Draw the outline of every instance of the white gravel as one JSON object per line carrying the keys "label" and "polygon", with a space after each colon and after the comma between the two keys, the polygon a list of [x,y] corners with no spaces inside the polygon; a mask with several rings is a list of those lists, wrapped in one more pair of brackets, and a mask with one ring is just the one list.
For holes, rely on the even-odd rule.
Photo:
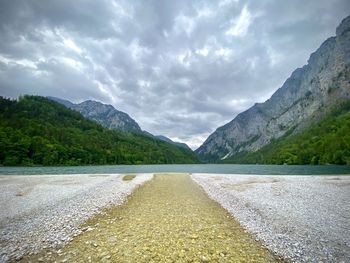
{"label": "white gravel", "polygon": [[245,228],[266,245],[273,252],[293,262],[350,262],[350,176],[275,176],[253,175],[229,175],[207,174],[193,174],[192,178],[205,190],[210,197],[219,203],[235,217],[241,224]]}
{"label": "white gravel", "polygon": [[87,219],[100,212],[102,208],[123,203],[128,195],[139,185],[153,178],[153,174],[140,174],[131,181],[122,181],[123,175],[116,174],[96,175],[83,174],[76,175],[0,176],[0,262],[5,262],[9,260],[18,258],[28,253],[34,253],[46,247],[55,247],[67,242],[82,231],[79,227]]}

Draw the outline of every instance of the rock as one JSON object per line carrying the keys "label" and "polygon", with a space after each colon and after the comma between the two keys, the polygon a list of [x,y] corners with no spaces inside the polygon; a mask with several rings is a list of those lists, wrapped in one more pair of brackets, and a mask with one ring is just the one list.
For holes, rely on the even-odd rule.
{"label": "rock", "polygon": [[81,229],[83,232],[89,232],[94,230],[94,228],[89,226],[85,227]]}
{"label": "rock", "polygon": [[200,261],[203,262],[209,262],[209,258],[205,257],[207,256],[202,255],[201,257],[200,255]]}
{"label": "rock", "polygon": [[111,259],[111,255],[107,255],[103,257],[103,260],[106,260]]}
{"label": "rock", "polygon": [[94,247],[98,247],[98,245],[96,241],[91,241],[91,245]]}

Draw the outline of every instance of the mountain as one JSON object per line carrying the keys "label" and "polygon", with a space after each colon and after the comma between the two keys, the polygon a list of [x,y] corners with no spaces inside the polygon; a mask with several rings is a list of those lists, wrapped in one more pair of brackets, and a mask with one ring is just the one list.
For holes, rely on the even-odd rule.
{"label": "mountain", "polygon": [[89,100],[83,102],[79,104],[75,104],[67,100],[62,99],[55,97],[48,97],[48,98],[65,106],[71,109],[75,110],[79,112],[85,117],[92,120],[96,121],[105,127],[125,132],[135,132],[144,134],[183,148],[191,150],[187,144],[179,142],[175,142],[165,136],[161,135],[156,136],[146,131],[142,131],[140,127],[136,121],[132,119],[129,115],[123,112],[116,110],[113,106],[100,103],[100,102]]}
{"label": "mountain", "polygon": [[228,163],[253,164],[259,163],[262,164],[339,164],[337,165],[345,164],[350,165],[350,100],[349,100],[333,107],[320,121],[312,123],[311,125],[302,131],[291,135],[286,134],[263,147],[257,151],[253,152],[243,152],[226,159],[220,162]]}
{"label": "mountain", "polygon": [[81,113],[85,117],[91,120],[93,120],[99,123],[106,128],[113,129],[125,132],[142,132],[140,127],[134,119],[133,119],[127,114],[121,111],[116,110],[113,106],[90,100],[85,101],[79,104],[75,104],[69,101],[54,97],[48,97],[48,98],[61,104],[69,108],[77,111]]}
{"label": "mountain", "polygon": [[214,131],[196,151],[200,159],[211,161],[223,160],[247,152],[255,152],[272,141],[283,136],[295,134],[309,127],[312,122],[320,120],[329,109],[343,101],[350,100],[350,16],[343,20],[336,30],[336,36],[328,38],[310,57],[307,64],[301,68],[296,69],[280,88],[265,103],[258,103],[246,111],[239,114],[230,122]]}
{"label": "mountain", "polygon": [[91,165],[114,164],[152,164],[197,163],[198,160],[194,152],[145,135],[141,133],[127,133],[109,129],[95,122],[85,118],[81,114],[47,98],[36,96],[23,96],[17,101],[0,97],[0,165]]}
{"label": "mountain", "polygon": [[161,135],[159,135],[155,136],[155,137],[161,140],[177,146],[180,147],[187,149],[191,150],[190,149],[190,148],[187,144],[179,142],[173,141],[169,138],[165,136]]}

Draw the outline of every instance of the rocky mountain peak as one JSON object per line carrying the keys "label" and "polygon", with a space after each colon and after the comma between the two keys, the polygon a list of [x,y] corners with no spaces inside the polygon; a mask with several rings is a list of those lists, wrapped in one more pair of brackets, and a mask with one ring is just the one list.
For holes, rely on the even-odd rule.
{"label": "rocky mountain peak", "polygon": [[70,108],[79,112],[85,117],[89,119],[93,120],[99,123],[103,126],[112,129],[119,130],[125,132],[141,132],[141,129],[135,120],[131,118],[128,114],[118,110],[113,107],[112,105],[104,104],[98,101],[88,100],[78,104],[75,104],[69,101],[53,97],[49,97],[50,99],[62,104],[69,108]]}
{"label": "rocky mountain peak", "polygon": [[337,28],[336,29],[336,36],[340,36],[344,34],[344,33],[348,33],[350,29],[350,16],[349,16],[345,18],[344,18]]}
{"label": "rocky mountain peak", "polygon": [[318,114],[328,107],[335,104],[341,100],[350,99],[350,16],[343,20],[341,24],[337,27],[336,37],[330,37],[309,57],[308,64],[300,68],[296,69],[280,88],[265,103],[257,104],[236,116],[231,122],[219,128],[212,134],[207,139],[196,151],[203,160],[213,160],[224,159],[242,152],[248,151],[256,151],[273,140],[282,136],[288,132],[297,132],[303,129],[307,126],[307,120],[313,116]]}

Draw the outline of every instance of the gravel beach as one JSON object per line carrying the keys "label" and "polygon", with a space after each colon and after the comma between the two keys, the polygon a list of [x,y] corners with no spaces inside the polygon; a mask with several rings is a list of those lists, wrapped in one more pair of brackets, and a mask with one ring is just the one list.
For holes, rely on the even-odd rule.
{"label": "gravel beach", "polygon": [[349,262],[350,258],[350,176],[272,176],[248,175],[192,174],[192,178],[205,190],[210,197],[222,205],[233,216],[239,221],[241,225],[263,242],[271,251],[293,262]]}
{"label": "gravel beach", "polygon": [[240,226],[237,220],[233,220],[227,211],[208,197],[204,191],[192,180],[188,174],[156,174],[153,180],[145,184],[132,194],[126,203],[121,206],[115,206],[105,210],[103,215],[99,215],[87,221],[84,227],[94,228],[90,231],[82,233],[57,252],[57,249],[48,249],[36,255],[25,257],[20,262],[109,262],[151,263],[166,262],[172,263],[179,262],[227,262],[242,263],[251,262],[268,263],[281,262]]}
{"label": "gravel beach", "polygon": [[[349,262],[350,256],[350,176],[282,176],[203,174],[193,174],[192,178],[200,185],[211,198],[219,203],[247,230],[276,254],[293,262]],[[153,178],[153,174],[140,174],[130,181],[123,181],[120,174],[85,174],[81,175],[56,175],[0,176],[0,262],[21,258],[25,254],[35,253],[46,248],[54,248],[67,243],[80,233],[95,232],[97,227],[81,228],[82,224],[109,206],[123,203],[136,187]],[[163,190],[172,189],[170,185]]]}
{"label": "gravel beach", "polygon": [[73,175],[0,176],[0,262],[5,262],[11,259],[21,258],[24,254],[36,252],[44,248],[57,246],[66,243],[82,231],[90,231],[83,229],[79,229],[79,225],[101,211],[101,209],[109,206],[123,203],[128,195],[139,185],[153,178],[152,174],[140,174],[131,181],[122,181],[123,175],[115,174],[86,174],[78,175]]}

